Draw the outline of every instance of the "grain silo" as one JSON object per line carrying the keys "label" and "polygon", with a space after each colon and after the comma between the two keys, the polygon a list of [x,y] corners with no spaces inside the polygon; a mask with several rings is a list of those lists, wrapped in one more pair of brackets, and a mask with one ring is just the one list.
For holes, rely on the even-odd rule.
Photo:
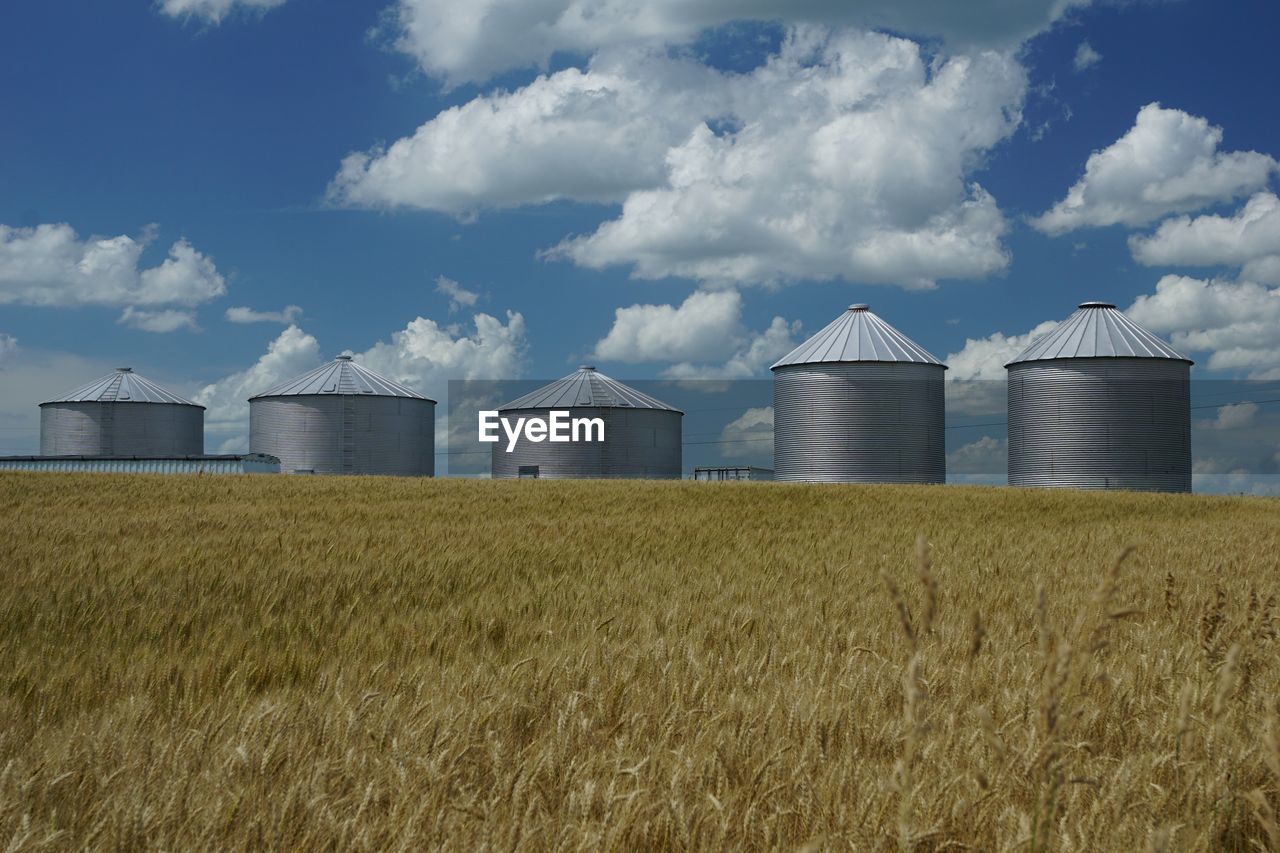
{"label": "grain silo", "polygon": [[1009,485],[1184,492],[1191,490],[1190,413],[1190,361],[1106,302],[1084,302],[1068,320],[1034,342],[1008,365]]}
{"label": "grain silo", "polygon": [[774,365],[774,480],[784,481],[859,483],[941,483],[945,481],[944,415],[944,374],[946,366],[861,304],[853,304],[842,315]]}
{"label": "grain silo", "polygon": [[509,453],[506,435],[492,445],[491,474],[494,479],[529,478],[680,479],[682,472],[682,412],[599,372],[592,366],[581,366],[578,371],[500,407],[498,415],[514,425],[520,417],[550,421],[552,411],[565,412],[564,419],[602,423],[603,440],[598,440],[599,432],[584,425],[575,442],[530,441],[522,432]]}
{"label": "grain silo", "polygon": [[344,355],[325,365],[250,398],[250,451],[279,457],[282,472],[293,473],[428,476],[434,475],[435,401],[359,365]]}
{"label": "grain silo", "polygon": [[182,456],[203,454],[204,408],[169,392],[125,366],[102,378],[58,398],[41,403],[41,456]]}

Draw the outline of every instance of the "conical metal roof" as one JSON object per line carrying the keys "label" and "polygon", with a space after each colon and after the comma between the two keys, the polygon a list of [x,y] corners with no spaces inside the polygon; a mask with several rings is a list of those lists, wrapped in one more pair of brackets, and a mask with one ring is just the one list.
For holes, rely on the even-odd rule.
{"label": "conical metal roof", "polygon": [[1148,358],[1176,360],[1194,363],[1154,335],[1132,321],[1112,304],[1103,302],[1084,302],[1079,305],[1077,311],[1051,331],[1034,341],[1006,366],[1029,361],[1082,358]]}
{"label": "conical metal roof", "polygon": [[354,362],[351,356],[337,356],[334,361],[252,396],[250,400],[266,397],[315,395],[366,395],[429,399],[409,388],[380,375]]}
{"label": "conical metal roof", "polygon": [[46,401],[40,405],[51,403],[90,402],[135,403],[156,403],[182,405],[205,408],[164,389],[127,367],[121,367],[108,375],[59,397]]}
{"label": "conical metal roof", "polygon": [[840,362],[909,362],[945,366],[928,352],[871,311],[867,304],[853,304],[839,317],[773,365],[771,369],[798,364]]}
{"label": "conical metal roof", "polygon": [[502,411],[519,409],[578,408],[584,407],[601,408],[629,408],[680,411],[656,399],[598,372],[594,366],[584,365],[573,373],[499,407]]}

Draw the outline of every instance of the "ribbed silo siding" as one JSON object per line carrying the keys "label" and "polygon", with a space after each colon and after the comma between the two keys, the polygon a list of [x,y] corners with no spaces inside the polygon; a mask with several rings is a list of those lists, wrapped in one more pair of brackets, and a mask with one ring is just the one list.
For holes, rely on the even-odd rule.
{"label": "ribbed silo siding", "polygon": [[250,452],[272,455],[281,459],[281,471],[288,473],[301,469],[327,473],[342,473],[343,464],[342,453],[343,409],[340,397],[311,397],[269,398],[250,400]]}
{"label": "ribbed silo siding", "polygon": [[849,362],[788,365],[774,370],[774,480],[783,481],[862,483],[945,483],[945,451],[944,368],[939,365],[912,363]]}
{"label": "ribbed silo siding", "polygon": [[320,474],[352,474],[406,476],[434,476],[434,403],[430,400],[384,396],[302,395],[256,399],[250,401],[250,451],[280,457],[282,472],[308,470]]}
{"label": "ribbed silo siding", "polygon": [[41,454],[50,456],[73,455],[116,455],[139,456],[198,455],[204,452],[203,430],[204,410],[196,406],[156,403],[67,402],[44,404],[41,408]]}
{"label": "ribbed silo siding", "polygon": [[1191,491],[1190,392],[1188,363],[1164,359],[1129,359],[1105,358],[1015,363],[1009,367],[1008,421],[1009,439],[1008,471],[1010,485],[1021,486],[1183,492]]}
{"label": "ribbed silo siding", "polygon": [[45,459],[0,460],[0,470],[11,471],[161,474],[237,474],[278,473],[278,465],[258,460],[229,458],[225,459],[76,459],[51,458]]}
{"label": "ribbed silo siding", "polygon": [[[653,409],[598,408],[557,409],[568,412],[571,418],[602,418],[604,425],[604,442],[529,442],[521,436],[511,453],[506,452],[507,442],[505,435],[491,446],[491,476],[496,479],[517,478],[521,466],[538,466],[538,477],[542,479],[679,479],[682,474],[682,416],[679,412]],[[551,409],[503,410],[500,415],[509,419],[535,417],[549,419]]]}

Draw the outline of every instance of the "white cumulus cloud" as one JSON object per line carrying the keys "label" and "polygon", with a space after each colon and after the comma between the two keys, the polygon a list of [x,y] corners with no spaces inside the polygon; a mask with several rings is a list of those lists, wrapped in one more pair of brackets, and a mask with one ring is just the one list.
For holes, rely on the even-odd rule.
{"label": "white cumulus cloud", "polygon": [[993,197],[969,178],[986,154],[1016,129],[1026,86],[1025,70],[1008,55],[990,52],[930,62],[915,42],[880,34],[795,27],[776,54],[751,72],[730,75],[666,53],[614,52],[595,56],[586,70],[570,69],[538,79],[524,88],[487,95],[442,113],[388,148],[347,157],[328,194],[339,205],[428,208],[464,216],[483,209],[542,203],[555,199],[622,202],[621,215],[591,233],[566,239],[544,255],[593,268],[630,264],[638,278],[682,277],[726,283],[780,283],[809,277],[930,287],[939,277],[973,278],[1004,271],[1010,259],[1001,241],[1007,225]]}
{"label": "white cumulus cloud", "polygon": [[10,334],[4,333],[0,333],[0,364],[18,350],[18,339]]}
{"label": "white cumulus cloud", "polygon": [[1169,214],[1194,211],[1216,203],[1226,202],[1264,188],[1278,164],[1269,156],[1256,152],[1220,152],[1223,130],[1196,116],[1151,102],[1139,111],[1133,127],[1120,139],[1089,157],[1082,177],[1055,206],[1031,222],[1037,229],[1054,236],[1083,227],[1115,225],[1142,226]]}
{"label": "white cumulus cloud", "polygon": [[1168,274],[1158,282],[1155,293],[1141,296],[1125,312],[1135,321],[1158,334],[1169,335],[1174,346],[1184,352],[1210,354],[1206,365],[1210,370],[1239,371],[1254,379],[1280,379],[1280,289],[1245,281],[1206,280]]}
{"label": "white cumulus cloud", "polygon": [[247,324],[268,322],[291,326],[302,312],[301,307],[296,305],[288,305],[279,311],[260,311],[244,306],[235,306],[227,308],[225,315],[227,321],[238,324]]}
{"label": "white cumulus cloud", "polygon": [[212,260],[183,240],[175,241],[161,265],[143,269],[138,264],[149,237],[137,239],[124,235],[108,238],[92,237],[82,240],[69,224],[46,224],[21,229],[0,225],[0,304],[67,307],[90,305],[133,306],[171,304],[196,305],[225,294],[226,287]]}
{"label": "white cumulus cloud", "polygon": [[414,57],[426,72],[444,79],[448,85],[482,81],[505,69],[545,67],[554,53],[589,55],[607,49],[690,43],[702,30],[736,21],[757,21],[880,29],[944,42],[950,50],[962,52],[978,48],[1009,48],[1047,28],[1071,8],[1088,5],[1089,0],[972,0],[962,3],[915,0],[758,0],[748,3],[732,3],[721,0],[651,0],[641,3],[612,0],[399,0],[394,8],[398,48]]}
{"label": "white cumulus cloud", "polygon": [[956,476],[965,482],[991,482],[1003,479],[1007,472],[1007,441],[989,436],[982,437],[947,454],[946,464],[948,477]]}
{"label": "white cumulus cloud", "polygon": [[1211,427],[1215,429],[1238,429],[1253,425],[1260,407],[1251,401],[1238,404],[1226,405],[1219,409],[1216,417],[1211,423]]}
{"label": "white cumulus cloud", "polygon": [[1183,216],[1166,220],[1149,236],[1133,235],[1128,242],[1134,258],[1145,265],[1226,266],[1242,267],[1242,279],[1280,285],[1280,200],[1273,192],[1260,192],[1251,197],[1245,205],[1232,216],[1206,215],[1195,217]]}
{"label": "white cumulus cloud", "polygon": [[730,422],[722,429],[719,439],[721,443],[721,455],[726,458],[739,458],[764,455],[770,455],[774,433],[774,410],[772,406],[748,408],[742,415]]}
{"label": "white cumulus cloud", "polygon": [[525,320],[520,312],[506,311],[506,321],[484,313],[474,314],[471,331],[455,326],[443,327],[431,319],[418,317],[403,329],[393,333],[389,342],[380,342],[356,357],[358,361],[390,378],[408,385],[433,398],[443,401],[448,380],[475,380],[516,378],[523,369],[527,348]]}
{"label": "white cumulus cloud", "polygon": [[795,346],[799,325],[776,316],[763,332],[749,331],[742,322],[743,300],[735,290],[697,291],[679,305],[639,304],[616,309],[614,323],[607,335],[595,345],[594,356],[600,360],[630,362],[664,362],[673,363],[662,374],[668,378],[687,379],[728,379],[745,378],[757,375],[773,361]]}
{"label": "white cumulus cloud", "polygon": [[118,324],[145,331],[157,333],[168,333],[183,329],[198,331],[195,311],[169,309],[150,311],[126,307],[117,321]]}
{"label": "white cumulus cloud", "polygon": [[681,362],[663,370],[663,377],[685,380],[723,380],[744,379],[761,376],[775,361],[798,345],[797,336],[801,328],[799,321],[787,322],[784,318],[775,316],[768,327],[761,333],[749,333],[740,341],[735,351],[722,363],[707,363]]}
{"label": "white cumulus cloud", "polygon": [[608,361],[639,362],[697,360],[720,358],[732,352],[741,333],[742,298],[736,290],[694,292],[680,306],[641,304],[616,309],[614,323],[607,335],[595,345],[595,358]]}
{"label": "white cumulus cloud", "polygon": [[161,12],[170,17],[186,19],[190,18],[201,20],[207,23],[218,24],[234,11],[243,11],[251,13],[261,13],[284,4],[287,0],[159,0],[158,7]]}
{"label": "white cumulus cloud", "polygon": [[1090,45],[1088,41],[1084,41],[1078,47],[1073,60],[1073,64],[1076,71],[1083,71],[1095,65],[1101,61],[1103,57]]}
{"label": "white cumulus cloud", "polygon": [[470,308],[475,306],[479,299],[479,294],[465,289],[457,281],[442,275],[436,278],[436,291],[448,297],[450,312],[456,312],[465,308]]}
{"label": "white cumulus cloud", "polygon": [[996,332],[986,337],[974,339],[968,338],[960,351],[949,355],[943,360],[948,366],[947,379],[954,381],[967,380],[995,380],[1003,382],[1006,377],[1005,365],[1030,345],[1033,341],[1057,327],[1057,321],[1045,321],[1023,334],[1006,335],[1000,332]]}
{"label": "white cumulus cloud", "polygon": [[573,68],[539,78],[514,92],[498,91],[444,111],[386,149],[348,155],[327,194],[336,203],[359,206],[432,209],[462,216],[484,208],[501,208],[566,199],[587,202],[618,202],[635,189],[660,185],[664,175],[664,159],[669,148],[682,140],[703,117],[717,110],[717,90],[725,86],[725,78],[696,63],[662,56],[629,53],[596,58],[585,71]]}
{"label": "white cumulus cloud", "polygon": [[951,59],[929,73],[916,44],[883,36],[845,33],[830,38],[807,29],[793,33],[778,56],[752,74],[731,114],[740,124],[735,132],[718,134],[704,121],[666,154],[666,185],[630,193],[618,218],[601,225],[594,233],[565,240],[547,255],[595,269],[625,263],[637,278],[681,277],[727,283],[782,283],[799,279],[838,279],[928,289],[939,277],[974,278],[1002,271],[1010,260],[1001,240],[1007,226],[992,196],[966,178],[983,154],[1014,130],[1026,81],[1020,66],[997,54]]}

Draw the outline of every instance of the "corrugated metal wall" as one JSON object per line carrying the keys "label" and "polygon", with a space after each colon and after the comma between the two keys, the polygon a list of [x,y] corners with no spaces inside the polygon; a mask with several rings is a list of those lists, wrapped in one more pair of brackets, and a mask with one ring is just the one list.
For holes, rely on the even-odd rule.
{"label": "corrugated metal wall", "polygon": [[209,459],[74,459],[58,458],[36,459],[0,459],[0,470],[15,471],[94,473],[197,474],[234,474],[279,473],[279,465],[267,460],[240,458]]}
{"label": "corrugated metal wall", "polygon": [[[652,409],[600,408],[558,409],[569,412],[571,417],[604,419],[604,442],[528,442],[521,436],[512,452],[506,452],[507,442],[505,436],[492,446],[491,476],[495,479],[517,478],[521,475],[520,468],[537,468],[536,477],[546,479],[580,478],[593,479],[679,479],[682,474],[682,414],[676,411]],[[507,418],[530,417],[550,418],[550,409],[501,411],[500,415]]]}
{"label": "corrugated metal wall", "polygon": [[250,451],[280,457],[283,472],[312,471],[318,474],[354,474],[408,476],[434,476],[435,403],[426,399],[387,396],[321,395],[254,398],[250,402]]}
{"label": "corrugated metal wall", "polygon": [[204,410],[197,406],[162,403],[59,402],[42,404],[41,409],[41,454],[49,456],[74,455],[166,456],[201,455],[204,451],[203,427]]}
{"label": "corrugated metal wall", "polygon": [[1008,370],[1009,484],[1017,486],[1063,487],[1180,492],[1191,491],[1190,394],[1189,364],[1167,359],[1107,358],[1083,358],[1013,363]]}
{"label": "corrugated metal wall", "polygon": [[783,481],[862,483],[941,483],[945,481],[944,400],[944,369],[941,365],[901,362],[831,362],[779,366],[774,371],[774,480]]}

